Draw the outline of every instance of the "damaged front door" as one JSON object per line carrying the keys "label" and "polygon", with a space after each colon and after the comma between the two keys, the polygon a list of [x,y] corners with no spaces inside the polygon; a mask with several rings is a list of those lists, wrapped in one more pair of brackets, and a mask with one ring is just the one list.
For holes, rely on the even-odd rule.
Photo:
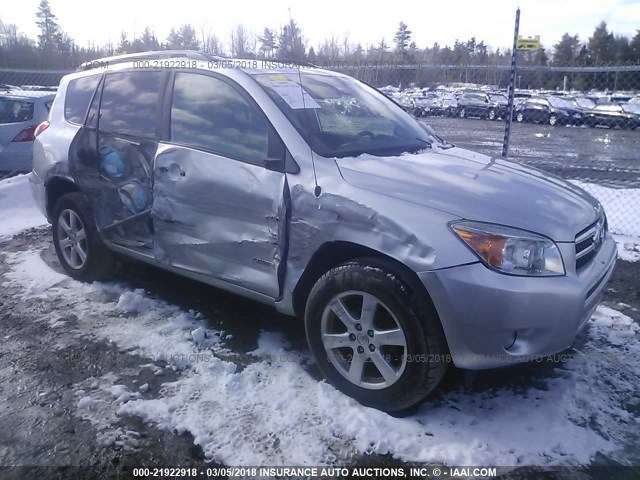
{"label": "damaged front door", "polygon": [[160,262],[226,281],[275,298],[280,294],[281,267],[286,250],[286,232],[288,188],[282,167],[284,162],[284,146],[261,110],[242,89],[222,78],[208,74],[181,72],[175,74],[172,92],[167,92],[171,101],[165,142],[160,144],[154,163],[154,193],[152,216],[155,233],[154,254]]}

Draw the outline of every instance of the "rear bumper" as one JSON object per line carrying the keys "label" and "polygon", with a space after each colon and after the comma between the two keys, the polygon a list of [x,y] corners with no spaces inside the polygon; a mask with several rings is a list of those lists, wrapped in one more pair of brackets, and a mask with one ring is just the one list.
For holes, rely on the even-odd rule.
{"label": "rear bumper", "polygon": [[12,171],[16,170],[23,171],[29,171],[32,169],[33,151],[33,142],[13,142],[6,145],[2,146],[0,152],[0,171]]}
{"label": "rear bumper", "polygon": [[454,364],[460,368],[475,369],[493,368],[532,360],[541,356],[557,353],[569,347],[594,312],[601,298],[603,290],[613,270],[616,259],[616,245],[612,238],[608,237],[594,259],[578,273],[569,271],[566,276],[540,278],[508,276],[493,271],[478,263],[431,272],[421,272],[419,276],[432,298],[441,320]]}
{"label": "rear bumper", "polygon": [[44,182],[33,170],[29,176],[29,182],[30,188],[34,202],[43,215],[48,219],[46,204],[46,191],[45,187]]}

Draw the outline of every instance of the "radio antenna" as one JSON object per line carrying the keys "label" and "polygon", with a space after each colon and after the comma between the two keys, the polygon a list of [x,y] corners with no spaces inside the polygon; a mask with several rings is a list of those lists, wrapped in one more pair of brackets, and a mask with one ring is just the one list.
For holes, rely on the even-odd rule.
{"label": "radio antenna", "polygon": [[[304,91],[300,69],[299,64],[297,67],[298,70],[299,82],[301,93],[303,108],[303,114],[308,134],[310,132],[309,123],[306,109],[306,105]],[[315,165],[314,154],[313,149],[310,144],[310,152],[311,158],[314,177],[315,188],[314,189],[314,194],[317,199],[321,193],[321,187],[318,185],[317,176]]]}

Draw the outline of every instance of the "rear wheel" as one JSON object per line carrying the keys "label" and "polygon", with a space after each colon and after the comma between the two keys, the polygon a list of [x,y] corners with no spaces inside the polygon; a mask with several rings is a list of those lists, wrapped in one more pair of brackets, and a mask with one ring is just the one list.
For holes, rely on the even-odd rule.
{"label": "rear wheel", "polygon": [[62,196],[55,205],[53,215],[53,237],[55,249],[62,267],[71,277],[83,281],[94,281],[105,277],[112,271],[114,264],[114,255],[103,243],[98,233],[86,199],[81,192],[72,192]]}
{"label": "rear wheel", "polygon": [[556,115],[555,114],[551,114],[549,117],[549,125],[553,126],[557,125],[558,120]]}
{"label": "rear wheel", "polygon": [[496,119],[496,113],[494,109],[490,109],[488,115],[488,119],[493,121],[494,120]]}
{"label": "rear wheel", "polygon": [[521,112],[520,112],[516,114],[516,121],[520,123],[522,123],[524,120],[524,114]]}
{"label": "rear wheel", "polygon": [[374,259],[363,259],[337,266],[320,278],[311,291],[305,313],[305,323],[308,342],[322,373],[335,387],[365,405],[388,411],[402,410],[419,402],[438,385],[448,365],[448,352],[442,330],[436,313],[392,271]]}
{"label": "rear wheel", "polygon": [[465,108],[461,108],[459,112],[459,117],[462,118],[466,118],[467,115],[466,112]]}

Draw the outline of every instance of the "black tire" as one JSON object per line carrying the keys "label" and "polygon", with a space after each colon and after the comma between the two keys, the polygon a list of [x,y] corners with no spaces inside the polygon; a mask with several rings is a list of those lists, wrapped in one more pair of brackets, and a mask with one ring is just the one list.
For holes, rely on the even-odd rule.
{"label": "black tire", "polygon": [[[413,290],[406,284],[388,263],[377,259],[358,259],[341,265],[330,270],[317,281],[310,293],[305,310],[305,324],[308,343],[320,370],[327,380],[344,393],[352,397],[364,405],[391,412],[406,409],[420,402],[438,385],[446,371],[449,361],[449,355],[443,330],[436,312],[423,291]],[[396,382],[379,389],[372,389],[357,385],[338,370],[330,358],[330,352],[326,349],[322,339],[322,322],[325,311],[330,312],[329,303],[338,295],[348,295],[356,290],[376,298],[380,303],[375,311],[386,315],[385,309],[395,317],[396,324],[400,326],[406,340],[406,359],[402,371],[398,368]],[[369,362],[362,372],[375,367],[375,371],[382,372],[374,364],[372,356],[363,347],[361,355],[365,363]],[[349,347],[354,359],[364,332],[360,332],[357,340],[347,339],[353,343],[353,347]],[[383,355],[389,355],[383,342],[378,347]]]}
{"label": "black tire", "polygon": [[[100,237],[87,201],[84,195],[79,192],[71,192],[60,197],[53,210],[52,225],[54,246],[60,263],[69,276],[80,281],[89,282],[105,278],[112,272],[115,264],[114,253],[105,246]],[[86,258],[80,267],[73,267],[65,257],[60,244],[61,218],[63,214],[68,215],[70,211],[76,214],[85,232],[84,248],[86,252]]]}

